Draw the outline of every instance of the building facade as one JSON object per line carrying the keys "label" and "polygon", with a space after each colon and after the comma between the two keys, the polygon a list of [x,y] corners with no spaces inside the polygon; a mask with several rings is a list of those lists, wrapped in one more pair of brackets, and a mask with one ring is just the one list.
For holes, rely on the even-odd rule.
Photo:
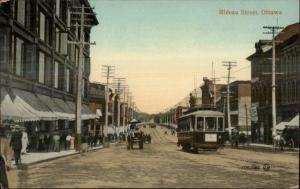
{"label": "building facade", "polygon": [[[239,133],[243,133],[250,137],[251,134],[251,116],[250,112],[251,108],[251,82],[249,81],[239,81],[239,80],[230,83],[230,110],[231,126],[236,129]],[[226,97],[227,90],[227,86],[223,86],[220,91],[220,92],[225,95],[222,95],[217,102],[217,110],[224,112],[225,116],[225,122],[226,128],[228,128],[227,119],[227,95]]]}
{"label": "building facade", "polygon": [[[299,113],[300,85],[300,81],[299,77],[300,73],[300,61],[299,38],[299,22],[288,26],[283,29],[282,33],[278,34],[275,39],[281,42],[276,44],[276,73],[281,73],[276,75],[276,125],[283,121],[289,121]],[[272,64],[270,59],[272,56],[272,46],[266,43],[266,40],[260,40],[255,44],[256,52],[251,55],[247,58],[251,63],[252,96],[252,106],[257,109],[258,118],[253,121],[253,140],[259,142],[268,143],[268,144],[272,143],[272,100],[271,77],[270,73],[272,68]]]}
{"label": "building facade", "polygon": [[[90,7],[88,0],[75,0],[71,1],[63,0],[16,0],[5,2],[0,4],[0,75],[1,97],[1,121],[4,123],[16,123],[25,127],[31,140],[38,140],[31,143],[37,146],[31,146],[32,149],[41,148],[45,148],[38,143],[43,141],[44,136],[49,135],[59,135],[63,138],[66,134],[75,132],[75,104],[77,66],[80,60],[79,50],[80,30],[79,32],[80,15],[76,14],[81,12],[79,8],[82,4],[86,7]],[[82,87],[82,117],[83,133],[88,127],[95,116],[88,108],[88,92],[90,69],[90,55],[89,45],[85,45],[83,49],[83,56],[84,62],[83,66]],[[84,41],[89,43],[90,37],[91,27],[99,23],[94,15],[88,14],[90,27],[84,27]],[[91,13],[93,13],[91,9],[85,9]]]}

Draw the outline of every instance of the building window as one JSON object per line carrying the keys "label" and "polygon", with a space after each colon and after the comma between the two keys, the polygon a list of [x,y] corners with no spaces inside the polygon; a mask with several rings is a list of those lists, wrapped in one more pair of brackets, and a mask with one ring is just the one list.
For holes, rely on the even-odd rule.
{"label": "building window", "polygon": [[10,49],[9,48],[7,40],[8,39],[6,35],[5,31],[4,31],[0,29],[0,70],[7,70],[9,63],[8,54]]}
{"label": "building window", "polygon": [[63,90],[64,84],[64,69],[63,65],[56,61],[55,60],[54,73],[54,87],[58,89]]}
{"label": "building window", "polygon": [[78,64],[79,58],[79,51],[77,47],[75,49],[75,66],[79,65]]}
{"label": "building window", "polygon": [[60,0],[56,0],[56,8],[55,6],[56,14],[59,18],[60,16]]}
{"label": "building window", "polygon": [[38,79],[39,77],[38,81],[41,83],[44,83],[45,81],[45,54],[41,52],[39,54],[39,66],[38,75],[39,73]]}
{"label": "building window", "polygon": [[39,36],[41,40],[45,41],[45,15],[41,12],[40,11],[40,15],[39,30]]}
{"label": "building window", "polygon": [[55,32],[56,39],[55,48],[58,53],[60,50],[60,32],[59,28],[56,27],[56,34]]}
{"label": "building window", "polygon": [[54,72],[54,87],[57,88],[58,88],[58,75],[59,63],[55,61]]}
{"label": "building window", "polygon": [[16,14],[17,14],[16,17],[18,22],[25,26],[25,10],[26,10],[25,6],[26,0],[18,0],[16,6],[17,7]]}
{"label": "building window", "polygon": [[69,92],[70,92],[70,69],[67,69],[66,72],[66,91]]}
{"label": "building window", "polygon": [[51,57],[46,55],[45,58],[45,83],[46,85],[51,87],[52,85],[52,62]]}
{"label": "building window", "polygon": [[85,88],[86,84],[85,83],[85,79],[83,79],[82,82],[82,97],[85,97]]}
{"label": "building window", "polygon": [[22,76],[23,59],[24,51],[24,41],[19,38],[16,38],[15,54],[15,58],[14,71],[16,75]]}

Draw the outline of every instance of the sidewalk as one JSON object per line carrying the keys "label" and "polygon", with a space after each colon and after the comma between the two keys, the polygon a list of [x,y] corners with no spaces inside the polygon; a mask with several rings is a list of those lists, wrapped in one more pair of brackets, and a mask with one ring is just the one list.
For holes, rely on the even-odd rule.
{"label": "sidewalk", "polygon": [[[266,151],[274,151],[274,146],[272,145],[256,143],[249,143],[249,147],[248,148],[247,143],[246,143],[243,145],[239,144],[239,149],[252,150],[256,150],[261,151],[259,150]],[[286,148],[281,152],[299,152],[299,148],[294,148],[293,150],[289,149],[286,149]],[[279,147],[276,147],[276,151],[280,151]],[[230,147],[231,147],[231,144],[228,144],[225,146]]]}
{"label": "sidewalk", "polygon": [[[74,150],[67,150],[69,151],[51,152],[36,152],[28,153],[21,155],[22,163],[24,165],[30,165],[43,162],[60,158],[65,157],[72,155],[78,154],[80,153]],[[89,148],[88,151],[92,151],[100,149],[104,148],[103,147],[101,144],[100,146]],[[15,161],[12,161],[12,165],[11,168],[16,168]]]}

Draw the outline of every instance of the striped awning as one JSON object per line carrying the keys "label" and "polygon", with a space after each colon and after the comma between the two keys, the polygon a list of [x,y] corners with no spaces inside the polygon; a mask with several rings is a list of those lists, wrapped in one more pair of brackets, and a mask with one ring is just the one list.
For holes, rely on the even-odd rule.
{"label": "striped awning", "polygon": [[4,121],[23,122],[32,121],[36,121],[40,120],[38,116],[34,112],[30,111],[32,110],[29,104],[22,100],[19,96],[15,95],[12,91],[8,91],[5,87],[0,87],[1,99],[1,119]]}

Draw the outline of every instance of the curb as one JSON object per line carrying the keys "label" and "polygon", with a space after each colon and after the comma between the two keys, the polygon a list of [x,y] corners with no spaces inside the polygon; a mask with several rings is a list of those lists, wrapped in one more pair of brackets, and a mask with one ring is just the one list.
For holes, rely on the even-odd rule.
{"label": "curb", "polygon": [[[58,159],[67,157],[76,155],[85,154],[89,152],[95,151],[98,150],[104,149],[104,147],[100,147],[102,148],[91,149],[86,152],[76,152],[69,154],[59,156],[45,159],[36,161],[35,162],[27,163],[22,163],[21,167],[22,166],[29,166],[37,164],[46,162]],[[12,165],[15,167],[11,167],[11,170],[17,169],[16,165]]]}

